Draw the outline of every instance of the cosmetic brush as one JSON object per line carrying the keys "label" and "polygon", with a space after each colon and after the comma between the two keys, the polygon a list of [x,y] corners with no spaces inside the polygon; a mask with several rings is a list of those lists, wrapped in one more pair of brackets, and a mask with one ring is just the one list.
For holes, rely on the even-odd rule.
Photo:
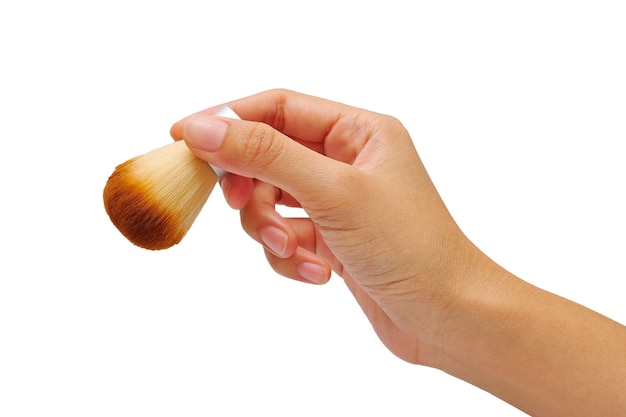
{"label": "cosmetic brush", "polygon": [[[104,207],[111,221],[128,240],[137,246],[152,250],[166,249],[180,242],[186,234],[205,204],[215,185],[225,172],[197,158],[190,150],[182,139],[131,159],[117,166],[107,181],[103,193]],[[213,115],[239,119],[229,107],[222,107]]]}

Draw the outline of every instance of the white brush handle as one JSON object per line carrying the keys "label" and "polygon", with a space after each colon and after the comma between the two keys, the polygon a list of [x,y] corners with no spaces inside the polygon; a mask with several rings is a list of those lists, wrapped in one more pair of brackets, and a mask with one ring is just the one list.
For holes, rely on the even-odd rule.
{"label": "white brush handle", "polygon": [[[223,117],[240,120],[240,118],[231,108],[227,106],[223,106],[212,115]],[[209,164],[216,174],[220,180],[227,172],[222,169],[211,164]]]}

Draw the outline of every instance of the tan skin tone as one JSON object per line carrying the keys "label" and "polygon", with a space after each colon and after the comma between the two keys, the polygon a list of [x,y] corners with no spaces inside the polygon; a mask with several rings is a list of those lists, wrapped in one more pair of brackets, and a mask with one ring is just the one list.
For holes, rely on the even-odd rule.
{"label": "tan skin tone", "polygon": [[[386,346],[397,356],[409,362],[437,368],[484,389],[533,416],[626,416],[626,327],[573,302],[533,286],[506,271],[475,247],[454,222],[421,162],[408,133],[399,121],[391,117],[286,90],[273,90],[228,103],[245,121],[210,117],[219,105],[178,121],[170,131],[175,140],[184,139],[197,156],[230,172],[220,183],[230,206],[241,211],[243,229],[263,246],[268,260],[275,272],[297,280],[319,284],[327,283],[332,271],[341,276]],[[303,207],[309,218],[285,219],[274,208],[280,204]]]}

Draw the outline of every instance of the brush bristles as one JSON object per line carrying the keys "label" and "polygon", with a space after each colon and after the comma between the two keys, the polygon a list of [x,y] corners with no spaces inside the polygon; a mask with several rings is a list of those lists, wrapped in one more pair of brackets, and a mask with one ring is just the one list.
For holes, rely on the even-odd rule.
{"label": "brush bristles", "polygon": [[117,167],[106,183],[103,194],[105,209],[113,223],[125,237],[134,244],[143,248],[154,250],[166,249],[180,242],[191,226],[207,200],[218,179],[215,173],[208,164],[194,156],[182,140],[154,150],[125,162]]}

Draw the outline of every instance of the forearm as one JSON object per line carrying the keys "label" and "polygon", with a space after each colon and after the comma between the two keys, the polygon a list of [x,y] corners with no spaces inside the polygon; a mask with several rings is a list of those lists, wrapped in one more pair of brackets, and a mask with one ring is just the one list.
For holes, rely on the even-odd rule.
{"label": "forearm", "polygon": [[532,286],[495,266],[478,280],[468,280],[468,287],[456,304],[447,332],[446,342],[437,367],[490,392],[533,416],[626,416],[626,327],[573,302]]}

